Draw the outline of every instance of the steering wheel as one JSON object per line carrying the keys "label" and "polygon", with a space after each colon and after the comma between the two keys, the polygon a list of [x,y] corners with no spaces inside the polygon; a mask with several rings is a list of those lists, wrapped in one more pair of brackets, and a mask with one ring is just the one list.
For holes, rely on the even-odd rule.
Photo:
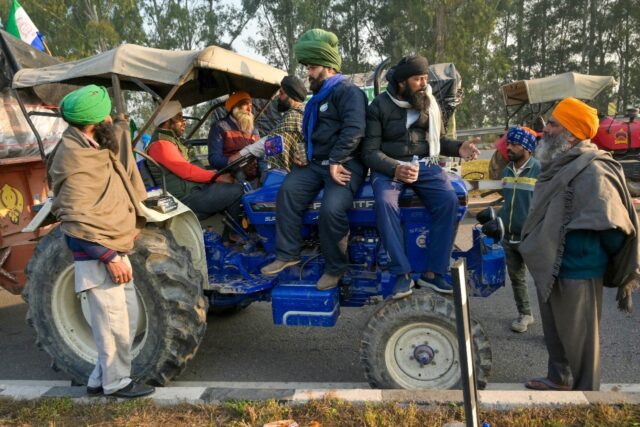
{"label": "steering wheel", "polygon": [[246,154],[229,163],[224,167],[220,169],[215,173],[210,182],[214,182],[222,175],[229,172],[235,177],[237,172],[241,172],[243,167],[247,165],[254,157],[252,154]]}

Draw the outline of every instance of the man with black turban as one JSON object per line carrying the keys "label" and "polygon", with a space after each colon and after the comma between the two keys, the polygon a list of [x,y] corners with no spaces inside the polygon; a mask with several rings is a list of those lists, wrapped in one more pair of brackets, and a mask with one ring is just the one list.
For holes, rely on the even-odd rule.
{"label": "man with black turban", "polygon": [[88,379],[87,390],[88,395],[108,395],[127,398],[144,396],[154,392],[154,387],[138,383],[131,378],[131,346],[137,328],[138,306],[133,282],[132,267],[126,254],[133,249],[134,239],[146,222],[140,203],[146,196],[146,192],[132,155],[127,122],[119,119],[114,126],[111,116],[111,101],[105,87],[90,85],[69,93],[61,102],[62,116],[69,124],[54,152],[48,170],[55,196],[51,211],[61,223],[60,227],[74,258],[76,294],[84,293],[88,302],[91,319],[91,326],[98,353],[96,366]]}
{"label": "man with black turban", "polygon": [[[393,298],[409,296],[413,284],[412,273],[421,273],[419,283],[442,293],[452,293],[452,287],[445,279],[455,236],[458,203],[457,196],[446,173],[439,165],[439,155],[459,156],[469,160],[474,159],[479,153],[472,140],[463,142],[449,139],[444,136],[441,113],[428,83],[429,65],[426,58],[419,56],[407,56],[387,73],[388,84],[387,91],[377,96],[368,107],[365,140],[363,146],[363,158],[366,165],[371,168],[371,180],[374,193],[377,223],[383,244],[391,259],[391,273],[396,276]],[[432,218],[426,271],[414,272],[405,251],[399,206],[399,198],[405,187],[411,187],[428,210]],[[417,162],[412,161],[415,156]]]}
{"label": "man with black turban", "polygon": [[296,163],[300,163],[301,160],[296,160],[296,156],[301,156],[303,161],[306,151],[304,147],[304,140],[302,132],[302,122],[307,91],[302,80],[295,76],[286,76],[282,79],[277,101],[277,110],[282,113],[281,119],[269,135],[265,136],[255,143],[247,146],[240,150],[240,155],[252,154],[256,157],[261,158],[265,156],[265,142],[275,136],[281,136],[283,143],[283,152],[278,155],[267,157],[269,168],[281,169],[289,173]]}
{"label": "man with black turban", "polygon": [[335,288],[348,267],[347,244],[349,229],[347,210],[351,207],[354,195],[364,179],[364,167],[359,160],[357,151],[364,134],[367,99],[365,93],[350,82],[340,73],[341,61],[338,49],[338,40],[335,34],[319,29],[312,29],[303,34],[293,47],[298,61],[306,66],[311,90],[314,94],[305,107],[302,130],[305,139],[307,155],[306,164],[294,168],[286,178],[278,194],[277,203],[276,244],[276,260],[261,270],[264,275],[274,275],[288,267],[299,263],[302,244],[301,230],[304,212],[322,188],[324,192],[319,215],[319,234],[321,250],[325,260],[325,271],[316,286],[321,290]]}

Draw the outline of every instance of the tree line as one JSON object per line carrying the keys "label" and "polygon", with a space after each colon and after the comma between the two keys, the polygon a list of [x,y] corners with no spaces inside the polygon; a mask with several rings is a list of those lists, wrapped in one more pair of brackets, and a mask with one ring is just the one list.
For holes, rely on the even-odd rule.
{"label": "tree line", "polygon": [[[300,34],[310,28],[321,27],[335,32],[340,39],[344,73],[371,72],[384,57],[395,61],[407,54],[423,54],[432,62],[453,62],[463,77],[464,100],[457,113],[458,127],[477,127],[502,124],[503,109],[499,86],[514,80],[534,78],[571,71],[589,74],[613,75],[619,83],[618,90],[597,106],[613,101],[620,110],[640,103],[640,6],[637,0],[342,0],[242,0],[234,4],[220,0],[66,0],[22,0],[21,4],[39,28],[53,54],[65,60],[89,56],[127,42],[168,49],[191,49],[213,44],[233,48],[241,34],[250,34],[249,44],[271,64],[293,73],[299,71],[292,45]],[[11,0],[0,2],[0,16],[6,20]]]}

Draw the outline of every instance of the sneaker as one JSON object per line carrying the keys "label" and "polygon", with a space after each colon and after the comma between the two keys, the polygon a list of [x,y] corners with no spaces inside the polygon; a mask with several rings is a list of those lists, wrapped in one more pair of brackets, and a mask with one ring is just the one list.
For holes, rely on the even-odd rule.
{"label": "sneaker", "polygon": [[315,287],[319,290],[326,290],[330,289],[335,288],[338,284],[342,275],[335,275],[328,273],[324,273],[320,278]]}
{"label": "sneaker", "polygon": [[109,395],[110,396],[125,398],[134,398],[146,396],[151,394],[155,392],[155,387],[146,384],[135,382],[137,381],[131,381],[128,385],[121,389]]}
{"label": "sneaker", "polygon": [[102,395],[104,391],[102,386],[94,387],[87,386],[86,389],[86,391],[87,395],[92,396],[97,396]]}
{"label": "sneaker", "polygon": [[453,294],[453,287],[443,276],[439,274],[435,274],[433,278],[427,278],[426,274],[422,274],[419,279],[418,282],[419,285],[428,287],[440,293],[447,294]]}
{"label": "sneaker", "polygon": [[527,331],[529,325],[534,324],[534,319],[532,315],[519,314],[518,318],[512,322],[511,326],[511,330],[515,332],[522,333]]}
{"label": "sneaker", "polygon": [[279,273],[285,269],[291,266],[298,264],[301,260],[286,260],[288,261],[282,260],[277,259],[269,264],[261,268],[261,274],[269,276],[270,275],[275,275]]}
{"label": "sneaker", "polygon": [[408,274],[397,275],[396,280],[391,296],[392,299],[400,299],[408,296],[412,294],[412,287],[414,286],[414,282]]}

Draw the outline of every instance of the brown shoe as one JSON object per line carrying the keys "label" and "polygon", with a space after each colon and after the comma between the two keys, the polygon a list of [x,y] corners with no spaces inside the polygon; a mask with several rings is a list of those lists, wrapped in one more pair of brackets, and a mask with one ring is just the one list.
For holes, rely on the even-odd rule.
{"label": "brown shoe", "polygon": [[286,261],[277,259],[269,264],[261,268],[261,274],[269,276],[270,275],[275,275],[279,273],[285,269],[291,266],[298,264],[301,260],[288,260]]}
{"label": "brown shoe", "polygon": [[324,273],[321,277],[317,283],[316,288],[319,290],[328,290],[336,287],[341,279],[342,275],[335,275],[328,273]]}

